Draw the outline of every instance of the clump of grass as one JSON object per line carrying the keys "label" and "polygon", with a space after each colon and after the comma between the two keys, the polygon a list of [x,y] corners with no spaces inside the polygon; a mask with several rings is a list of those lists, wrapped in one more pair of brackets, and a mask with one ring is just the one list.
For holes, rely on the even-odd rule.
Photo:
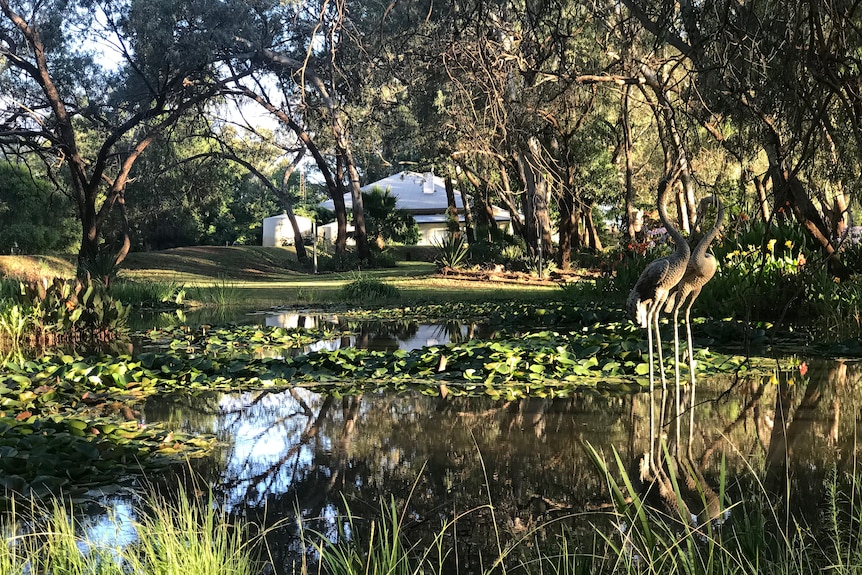
{"label": "clump of grass", "polygon": [[237,283],[228,279],[225,275],[220,275],[217,282],[211,286],[194,288],[188,291],[190,298],[208,305],[214,305],[220,307],[226,307],[240,303],[241,291]]}
{"label": "clump of grass", "polygon": [[[381,520],[371,520],[367,528],[358,524],[364,520],[351,513],[348,505],[346,520],[339,523],[339,537],[334,541],[320,534],[315,534],[315,541],[306,541],[315,549],[326,572],[336,574],[350,574],[357,573],[405,575],[423,572],[417,564],[424,561],[411,556],[412,549],[404,546],[402,518],[393,499],[387,509],[385,505],[381,505]],[[361,533],[367,533],[367,540],[362,540]]]}
{"label": "clump of grass", "polygon": [[232,524],[224,513],[215,509],[211,502],[197,503],[191,500],[181,491],[177,503],[170,503],[156,498],[153,502],[153,513],[144,517],[138,525],[139,540],[132,553],[127,553],[125,558],[133,573],[168,573],[206,575],[249,575],[259,573],[260,569],[251,543],[247,542],[248,534],[244,525]]}
{"label": "clump of grass", "polygon": [[399,297],[400,293],[397,288],[378,279],[364,274],[356,273],[350,275],[352,279],[341,288],[339,295],[343,300],[353,302],[366,302],[379,300],[392,299]]}
{"label": "clump of grass", "polygon": [[[6,544],[0,545],[0,572],[4,575],[22,575],[34,573],[81,575],[173,574],[204,575],[258,575],[262,569],[245,527],[235,525],[209,501],[196,502],[181,494],[174,504],[154,497],[148,506],[150,513],[138,512],[143,518],[135,525],[137,541],[124,547],[107,545],[89,539],[83,534],[82,523],[71,515],[65,505],[56,500],[47,510],[34,504],[29,512],[30,520],[17,522],[14,514],[0,522],[0,531]],[[25,525],[38,525],[26,530]]]}
{"label": "clump of grass", "polygon": [[121,279],[112,284],[111,291],[114,298],[129,304],[139,306],[143,305],[156,307],[168,304],[175,306],[181,306],[185,298],[185,289],[182,284],[170,281],[132,281]]}

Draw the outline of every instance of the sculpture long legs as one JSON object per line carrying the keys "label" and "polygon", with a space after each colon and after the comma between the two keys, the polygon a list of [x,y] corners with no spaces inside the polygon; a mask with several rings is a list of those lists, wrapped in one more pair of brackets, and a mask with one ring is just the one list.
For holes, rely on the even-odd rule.
{"label": "sculpture long legs", "polygon": [[[647,323],[649,358],[650,402],[650,441],[651,439],[649,462],[651,468],[655,470],[654,457],[655,446],[651,443],[657,436],[655,406],[654,402],[655,382],[654,364],[656,354],[658,358],[659,373],[662,389],[662,399],[660,411],[662,418],[659,427],[663,426],[665,406],[665,395],[667,388],[667,381],[664,368],[664,364],[659,322],[661,309],[665,300],[657,299],[649,308],[647,314]],[[676,323],[675,325],[675,360],[678,355],[678,339],[676,335]],[[679,408],[678,393],[677,394],[677,416]],[[677,389],[679,383],[677,374]]]}
{"label": "sculpture long legs", "polygon": [[693,341],[690,323],[690,311],[693,301],[693,297],[689,302],[686,308],[685,317],[687,336],[687,351],[689,366],[690,381],[689,402],[689,429],[687,451],[689,458],[691,457],[694,427],[694,414],[696,398],[696,380]]}

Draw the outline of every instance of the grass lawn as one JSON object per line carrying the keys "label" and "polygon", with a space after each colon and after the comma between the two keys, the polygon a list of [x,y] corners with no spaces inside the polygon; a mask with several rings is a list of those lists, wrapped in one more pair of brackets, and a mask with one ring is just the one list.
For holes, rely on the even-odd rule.
{"label": "grass lawn", "polygon": [[[129,254],[121,267],[119,278],[137,282],[164,282],[183,286],[190,290],[222,292],[217,299],[247,306],[277,305],[342,302],[339,291],[343,285],[362,276],[377,278],[398,288],[400,295],[398,303],[425,303],[447,301],[529,301],[553,298],[559,291],[554,282],[489,281],[485,279],[455,278],[439,275],[433,263],[415,259],[398,261],[396,267],[358,271],[313,274],[301,269],[293,248],[269,248],[253,246],[201,246]],[[0,256],[0,277],[36,279],[43,276],[73,277],[75,256]]]}

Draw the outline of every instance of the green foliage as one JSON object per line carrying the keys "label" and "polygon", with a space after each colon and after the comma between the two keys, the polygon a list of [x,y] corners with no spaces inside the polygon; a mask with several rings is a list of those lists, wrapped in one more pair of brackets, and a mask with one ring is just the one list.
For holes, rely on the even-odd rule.
{"label": "green foliage", "polygon": [[[175,128],[172,139],[160,138],[148,147],[136,164],[136,178],[128,184],[126,194],[134,250],[162,250],[175,247],[195,245],[262,244],[262,219],[281,211],[277,198],[255,178],[245,174],[238,166],[203,155],[214,151],[213,143],[194,134],[206,129],[201,120],[183,120]],[[183,157],[201,156],[197,161],[182,162]],[[256,150],[262,160],[270,150]],[[236,136],[231,131],[223,137]]]}
{"label": "green foliage", "polygon": [[496,263],[502,263],[502,247],[500,243],[487,240],[477,240],[469,244],[468,257],[469,261],[475,265],[492,265]]}
{"label": "green foliage", "polygon": [[767,319],[774,321],[782,317],[792,321],[813,319],[819,314],[813,298],[823,286],[824,273],[806,262],[813,257],[805,242],[805,237],[797,226],[787,225],[773,226],[768,231],[762,223],[740,225],[735,235],[729,235],[712,249],[719,263],[719,269],[715,276],[704,288],[697,304],[699,308],[709,310],[713,317],[734,317],[749,320]]}
{"label": "green foliage", "polygon": [[6,300],[0,300],[0,339],[7,338],[13,348],[19,347],[24,340],[33,321],[33,320],[21,305],[16,303],[11,303]]}
{"label": "green foliage", "polygon": [[376,268],[392,268],[397,267],[397,262],[395,254],[390,249],[378,250],[372,247],[370,264]]}
{"label": "green foliage", "polygon": [[461,234],[455,235],[450,234],[441,240],[435,240],[434,244],[437,249],[437,253],[435,261],[439,269],[445,269],[447,268],[455,270],[462,268],[466,264],[469,251],[469,246]]}
{"label": "green foliage", "polygon": [[[642,566],[649,566],[649,573],[700,573],[704,575],[732,573],[811,573],[832,570],[841,573],[857,573],[862,563],[862,539],[858,528],[862,519],[862,484],[857,476],[852,476],[843,492],[838,472],[834,468],[824,482],[827,504],[823,511],[825,529],[815,529],[786,516],[785,503],[768,493],[758,478],[753,478],[754,490],[741,485],[733,491],[739,500],[727,508],[726,493],[730,491],[722,464],[716,494],[696,475],[685,480],[683,476],[692,473],[692,463],[672,457],[663,443],[663,455],[658,459],[663,486],[644,484],[615,450],[610,463],[590,445],[585,446],[587,453],[609,490],[614,506],[612,523],[620,528],[617,534],[599,533],[606,545],[594,552],[616,560],[605,572],[622,573],[643,573]],[[718,500],[720,507],[710,520],[693,523],[686,504],[704,505],[711,496]],[[660,505],[651,491],[660,489],[664,500]]]}
{"label": "green foliage", "polygon": [[83,282],[88,283],[92,281],[97,283],[106,288],[110,287],[120,272],[120,266],[117,262],[117,251],[110,243],[105,243],[100,245],[96,253],[85,257],[79,261],[78,275]]}
{"label": "green foliage", "polygon": [[540,273],[544,276],[556,270],[557,268],[556,264],[552,259],[547,256],[545,256],[540,260],[538,256],[530,256],[524,262],[524,267],[527,272],[533,275],[539,275]]}
{"label": "green foliage", "polygon": [[183,573],[201,575],[256,575],[261,572],[256,555],[248,542],[249,536],[248,524],[234,522],[225,511],[219,510],[211,494],[204,501],[193,501],[181,490],[176,502],[154,499],[152,503],[153,513],[144,515],[138,525],[140,541],[133,548],[127,559],[133,573]]}
{"label": "green foliage", "polygon": [[[854,337],[862,330],[862,289],[858,279],[837,283],[818,262],[817,251],[800,227],[789,222],[768,227],[762,222],[738,220],[729,225],[722,240],[714,244],[711,250],[718,263],[718,273],[706,284],[694,305],[692,313],[715,319],[732,318],[747,321],[783,321],[812,328],[819,334],[832,340]],[[648,242],[643,244],[631,244],[625,249],[608,250],[599,266],[603,274],[590,284],[565,286],[566,297],[576,301],[585,297],[601,297],[607,300],[621,300],[635,284],[643,269],[652,261],[669,253],[669,244]]]}
{"label": "green foliage", "polygon": [[354,251],[347,250],[342,253],[335,253],[319,254],[319,267],[321,271],[329,271],[340,272],[359,269],[362,262]]}
{"label": "green foliage", "polygon": [[34,178],[26,168],[7,162],[0,162],[0,254],[20,253],[25,254],[48,253],[62,253],[74,251],[80,228],[76,225],[74,204],[64,195],[52,187],[48,182]]}
{"label": "green foliage", "polygon": [[169,306],[182,306],[186,297],[186,288],[181,284],[169,281],[133,281],[122,279],[113,283],[111,287],[111,293],[113,297],[130,305],[154,308]]}
{"label": "green foliage", "polygon": [[[602,275],[595,280],[594,287],[597,293],[606,293],[615,299],[619,299],[629,293],[648,264],[654,260],[668,255],[671,251],[668,245],[663,242],[648,241],[644,243],[633,243],[626,246],[607,250],[602,256],[602,261],[598,264]],[[573,290],[577,288],[567,288]]]}
{"label": "green foliage", "polygon": [[82,283],[78,280],[68,280],[57,278],[51,281],[45,279],[19,284],[19,290],[14,300],[7,299],[5,309],[0,309],[0,334],[6,334],[16,345],[27,339],[37,344],[54,345],[68,341],[72,342],[86,340],[92,341],[105,340],[123,331],[126,325],[129,308],[113,298],[105,286],[97,282]]}
{"label": "green foliage", "polygon": [[361,273],[354,273],[350,277],[348,282],[340,289],[340,297],[345,301],[359,303],[398,298],[399,294],[399,290],[395,287],[380,280]]}
{"label": "green foliage", "polygon": [[230,280],[221,275],[216,283],[210,286],[191,288],[188,292],[190,299],[222,307],[233,305],[241,302],[237,283]]}
{"label": "green foliage", "polygon": [[379,243],[389,241],[409,245],[415,245],[418,241],[420,236],[419,229],[412,215],[397,208],[397,199],[388,189],[384,190],[376,186],[369,191],[362,193],[366,227],[366,233],[370,239],[379,238]]}
{"label": "green foliage", "polygon": [[404,543],[403,513],[399,512],[393,498],[388,507],[381,502],[381,520],[371,520],[370,525],[365,525],[362,518],[355,516],[347,507],[347,514],[343,521],[338,521],[339,529],[338,537],[332,541],[327,534],[315,533],[313,541],[308,533],[303,533],[306,543],[317,550],[322,564],[328,573],[345,575],[362,573],[369,574],[412,575],[423,570],[418,566],[425,563],[424,558],[412,556],[410,547]]}

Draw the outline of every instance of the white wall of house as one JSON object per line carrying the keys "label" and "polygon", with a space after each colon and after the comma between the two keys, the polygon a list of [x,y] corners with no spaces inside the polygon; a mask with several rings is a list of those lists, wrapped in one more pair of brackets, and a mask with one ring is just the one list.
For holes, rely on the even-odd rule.
{"label": "white wall of house", "polygon": [[[265,247],[278,247],[286,245],[294,245],[294,233],[289,218],[285,213],[277,216],[268,217],[263,220],[263,234],[262,245]],[[301,234],[306,235],[311,233],[312,227],[312,220],[302,216],[295,216]]]}

